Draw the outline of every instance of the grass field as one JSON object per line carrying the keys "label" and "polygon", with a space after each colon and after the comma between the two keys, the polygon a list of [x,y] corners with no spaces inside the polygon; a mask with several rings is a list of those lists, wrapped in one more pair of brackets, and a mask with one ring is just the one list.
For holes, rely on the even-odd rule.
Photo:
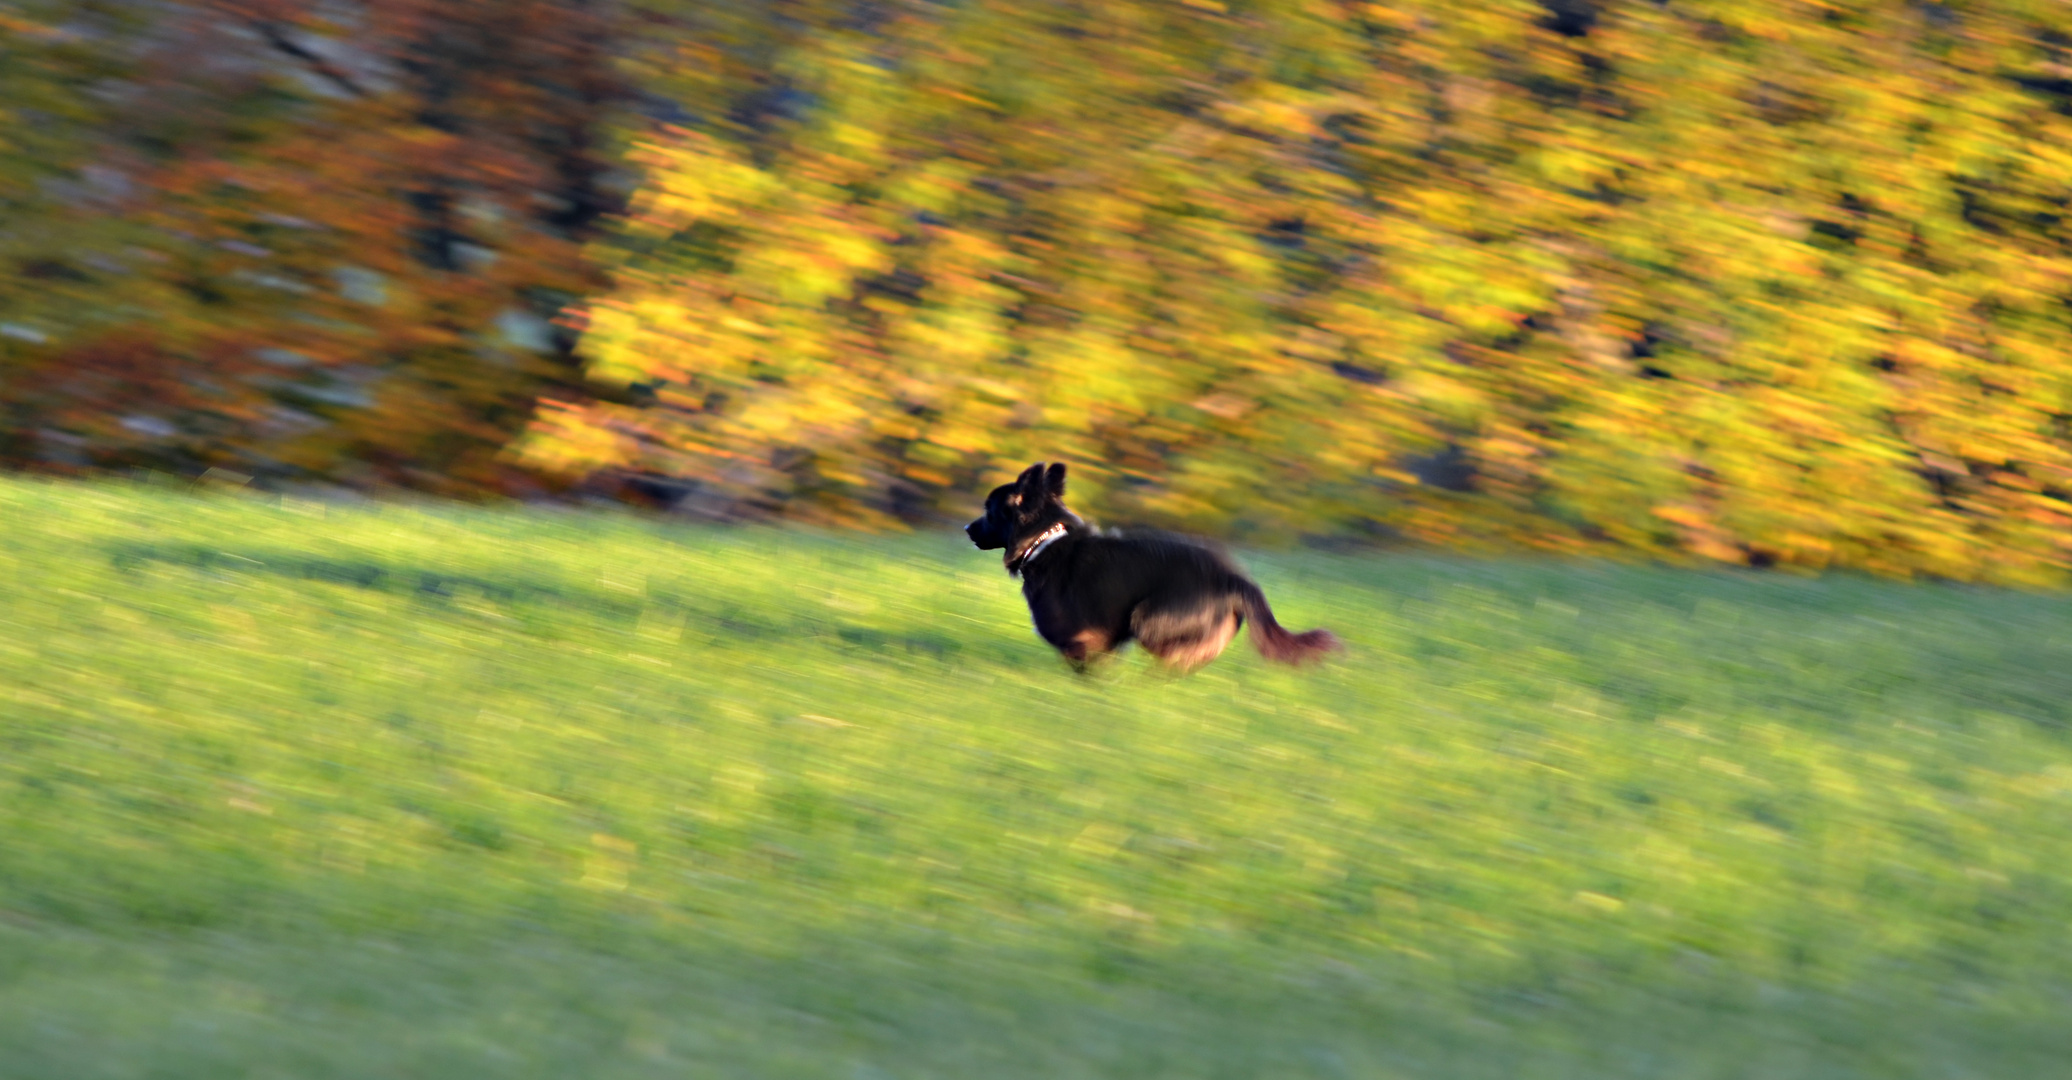
{"label": "grass field", "polygon": [[1350,651],[1321,672],[1269,669],[1243,642],[1195,678],[1166,679],[1133,654],[1081,680],[1033,637],[1012,580],[953,533],[885,539],[685,528],[602,514],[322,506],[131,487],[0,481],[0,1077],[826,1077],[2043,1078],[2072,1076],[2072,607],[2064,596],[1601,566],[1405,557],[1248,556],[1287,626],[1338,630]]}

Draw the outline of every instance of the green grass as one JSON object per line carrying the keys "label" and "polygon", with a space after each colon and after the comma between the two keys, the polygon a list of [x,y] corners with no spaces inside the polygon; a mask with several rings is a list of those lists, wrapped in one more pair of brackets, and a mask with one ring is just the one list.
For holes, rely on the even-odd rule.
{"label": "green grass", "polygon": [[9,1077],[1432,1077],[2072,1077],[2072,604],[2055,595],[1552,563],[1254,554],[1249,560],[1290,628],[1332,627],[1351,650],[1321,672],[1270,669],[1243,642],[1195,678],[1167,679],[1132,654],[1081,680],[1033,637],[1013,581],[953,533],[884,539],[683,528],[603,514],[306,506],[127,487],[0,481],[0,1076]]}

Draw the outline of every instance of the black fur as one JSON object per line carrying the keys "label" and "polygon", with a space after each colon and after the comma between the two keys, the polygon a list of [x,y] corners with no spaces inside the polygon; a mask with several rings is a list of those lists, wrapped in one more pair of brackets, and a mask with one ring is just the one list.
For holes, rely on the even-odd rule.
{"label": "black fur", "polygon": [[1336,637],[1322,629],[1295,635],[1278,625],[1262,592],[1226,554],[1195,538],[1145,531],[1097,531],[1063,505],[1066,465],[1037,463],[989,495],[984,514],[965,528],[970,539],[980,550],[1001,550],[1008,573],[1020,575],[1037,632],[1081,671],[1089,661],[1134,640],[1163,662],[1186,671],[1216,658],[1247,619],[1252,621],[1254,644],[1266,658],[1290,664],[1312,659],[1340,647]]}

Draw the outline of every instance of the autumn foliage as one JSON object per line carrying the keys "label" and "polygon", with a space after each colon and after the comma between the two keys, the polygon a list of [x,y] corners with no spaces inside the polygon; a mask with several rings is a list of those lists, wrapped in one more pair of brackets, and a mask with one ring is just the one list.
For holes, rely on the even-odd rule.
{"label": "autumn foliage", "polygon": [[[571,482],[621,482],[684,508],[851,524],[930,520],[1028,460],[1072,460],[1091,513],[1263,539],[1333,535],[1685,554],[1729,561],[2012,580],[2054,577],[2072,545],[2072,261],[2072,14],[2044,0],[1683,0],[923,2],[585,3],[371,0],[362,30],[323,24],[312,7],[227,1],[192,7],[194,33],[228,34],[273,66],[210,76],[216,121],[130,120],[149,160],[150,196],[125,217],[123,304],[169,356],[307,356],[297,371],[372,388],[373,409],[282,405],[295,376],[271,370],[248,415],[291,406],[326,422],[267,458],[326,475],[368,460],[411,482],[478,485],[512,464]],[[92,165],[115,121],[24,127],[39,160]],[[558,344],[580,330],[585,379],[498,341],[567,305]],[[604,236],[614,132],[629,133],[638,194]],[[48,267],[18,294],[55,298],[94,290]],[[606,122],[623,78],[646,105]],[[131,73],[141,86],[200,83]]]}
{"label": "autumn foliage", "polygon": [[620,97],[605,18],[577,0],[374,0],[355,9],[289,0],[199,0],[153,8],[50,5],[44,24],[15,19],[8,43],[47,102],[16,125],[44,142],[5,179],[15,286],[0,302],[15,355],[1,371],[20,458],[57,466],[149,465],[192,471],[213,465],[261,477],[389,482],[463,493],[506,480],[496,453],[525,424],[539,390],[574,376],[550,318],[600,282],[582,251],[601,215],[614,206],[602,120]]}
{"label": "autumn foliage", "polygon": [[701,118],[642,140],[646,181],[628,221],[614,288],[590,304],[585,349],[593,378],[651,393],[646,407],[549,405],[527,452],[570,468],[612,466],[692,479],[705,497],[841,521],[911,516],[948,506],[1019,461],[1066,456],[1087,474],[1099,513],[1253,534],[1340,533],[1623,547],[1748,561],[1999,578],[2046,575],[2065,562],[2071,472],[2066,419],[2068,103],[2065,14],[2042,3],[1169,3],[889,5],[865,28],[842,6],[787,6],[789,30],[740,20],[731,38],[685,39],[675,64]]}

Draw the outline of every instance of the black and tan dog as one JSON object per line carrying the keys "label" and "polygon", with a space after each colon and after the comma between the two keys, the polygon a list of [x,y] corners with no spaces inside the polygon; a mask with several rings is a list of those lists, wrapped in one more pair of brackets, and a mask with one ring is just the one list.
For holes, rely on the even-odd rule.
{"label": "black and tan dog", "polygon": [[1196,539],[1154,532],[1097,531],[1063,505],[1066,465],[1037,463],[989,495],[984,515],[965,527],[970,540],[981,550],[1003,550],[1007,571],[1020,575],[1037,632],[1081,671],[1094,658],[1134,640],[1161,661],[1186,672],[1219,656],[1248,617],[1252,620],[1254,644],[1267,659],[1293,664],[1313,659],[1340,646],[1336,638],[1325,629],[1294,634],[1278,625],[1263,593],[1225,554]]}

